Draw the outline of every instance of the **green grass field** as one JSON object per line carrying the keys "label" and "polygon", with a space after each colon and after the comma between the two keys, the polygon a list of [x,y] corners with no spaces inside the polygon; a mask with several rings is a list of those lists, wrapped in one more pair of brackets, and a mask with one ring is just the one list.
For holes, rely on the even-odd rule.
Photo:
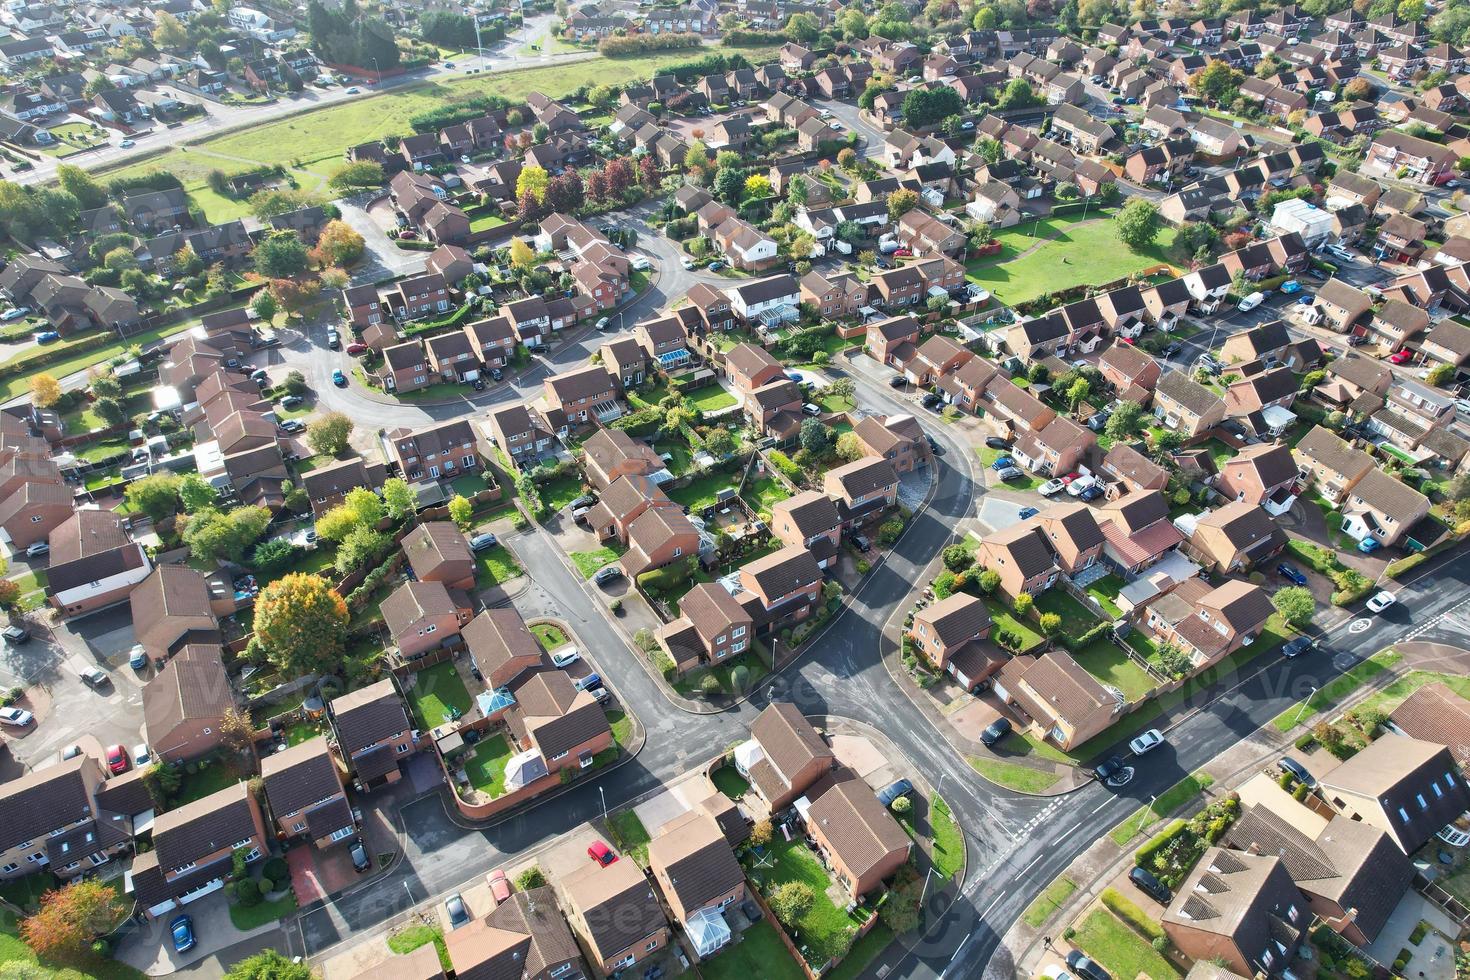
{"label": "green grass field", "polygon": [[710,385],[687,396],[687,400],[692,407],[703,412],[714,412],[734,406],[737,402],[734,396],[718,385]]}
{"label": "green grass field", "polygon": [[742,933],[739,942],[725,948],[711,959],[699,963],[699,973],[706,980],[751,980],[756,977],[765,980],[805,980],[806,975],[789,953],[769,920],[763,920]]}
{"label": "green grass field", "polygon": [[[1165,254],[1176,233],[1172,227],[1160,227],[1156,243],[1144,252],[1133,252],[1119,241],[1112,218],[1090,218],[1085,222],[1045,219],[1041,222],[1026,222],[1001,234],[1019,230],[1020,234],[1002,238],[1003,244],[1015,246],[1004,250],[998,260],[977,260],[967,264],[967,278],[991,290],[1001,302],[1012,305],[1034,299],[1040,295],[1086,284],[1097,285],[1119,279],[1166,261]],[[1041,242],[1051,234],[1061,235],[1053,241]],[[1035,251],[1020,257],[1019,253],[1033,247]]]}
{"label": "green grass field", "polygon": [[566,633],[560,628],[550,623],[539,623],[529,627],[545,651],[551,651],[565,645],[569,642]]}
{"label": "green grass field", "polygon": [[999,598],[987,597],[985,601],[996,630],[1004,630],[1022,637],[1020,652],[1026,652],[1042,644],[1045,640],[1029,620],[1023,620],[1015,615]]}
{"label": "green grass field", "polygon": [[611,816],[609,820],[610,828],[618,846],[626,855],[631,857],[641,866],[647,866],[647,846],[651,839],[649,834],[635,811],[631,809],[627,809]]}
{"label": "green grass field", "polygon": [[599,570],[617,560],[619,556],[612,548],[604,546],[595,551],[587,552],[572,552],[569,556],[579,573],[585,578],[589,578]]}
{"label": "green grass field", "polygon": [[[121,354],[134,343],[147,348],[161,339],[187,331],[198,324],[198,319],[190,319],[170,326],[153,328],[130,335],[125,341],[121,340],[96,348],[81,351],[17,376],[0,381],[0,399],[8,400],[29,391],[29,377],[36,373],[47,373],[59,379],[97,364],[102,364]],[[30,348],[9,359],[5,364],[20,364],[28,362],[40,348]],[[45,346],[44,351],[54,351],[59,347],[66,348],[78,346],[78,341],[74,339]]]}
{"label": "green grass field", "polygon": [[1074,655],[1074,659],[1086,670],[1100,681],[1120,689],[1130,702],[1139,700],[1155,688],[1156,683],[1150,674],[1105,638],[1099,638]]}
{"label": "green grass field", "polygon": [[497,735],[480,741],[474,748],[474,755],[465,762],[465,771],[474,787],[493,799],[505,793],[505,767],[513,755],[504,735]]}
{"label": "green grass field", "polygon": [[558,512],[566,508],[574,500],[583,494],[582,482],[574,476],[564,476],[539,485],[539,493],[543,502],[552,513]]}
{"label": "green grass field", "polygon": [[1470,677],[1415,670],[1393,681],[1385,687],[1362,701],[1360,707],[1365,710],[1379,710],[1390,713],[1419,688],[1431,684],[1439,683],[1444,684],[1461,697],[1470,699]]}
{"label": "green grass field", "polygon": [[507,549],[501,543],[480,552],[476,557],[476,585],[482,588],[504,583],[523,574],[523,569]]}
{"label": "green grass field", "polygon": [[827,892],[832,883],[830,876],[799,837],[787,843],[776,835],[768,846],[767,853],[771,863],[763,867],[749,869],[751,876],[759,882],[763,894],[769,894],[782,884],[793,881],[804,882],[815,896],[812,905],[793,925],[802,938],[803,945],[810,949],[818,962],[844,954],[856,931],[856,921],[833,902]]}
{"label": "green grass field", "polygon": [[935,871],[945,879],[953,878],[965,865],[965,845],[963,835],[952,812],[942,797],[935,797],[932,803],[929,816],[933,838],[933,859]]}
{"label": "green grass field", "polygon": [[1023,920],[1028,926],[1039,928],[1054,914],[1055,910],[1077,890],[1077,884],[1065,875],[1053,880],[1047,887],[1028,907],[1023,914]]}
{"label": "green grass field", "polygon": [[453,966],[448,956],[441,927],[419,924],[402,929],[388,937],[387,944],[394,953],[406,954],[432,941],[435,946],[442,967],[447,973]]}
{"label": "green grass field", "polygon": [[731,765],[725,765],[715,770],[710,778],[718,790],[732,800],[739,800],[750,788],[750,783]]}
{"label": "green grass field", "polygon": [[1153,823],[1166,817],[1170,813],[1197,797],[1215,781],[1207,772],[1199,771],[1188,776],[1160,794],[1152,805],[1141,808],[1118,825],[1109,835],[1121,847],[1126,845]]}
{"label": "green grass field", "polygon": [[1035,598],[1035,607],[1039,613],[1055,613],[1061,617],[1061,635],[1075,638],[1081,636],[1098,623],[1097,617],[1086,607],[1062,588],[1050,588]]}
{"label": "green grass field", "polygon": [[[1034,475],[1017,466],[1023,472],[1021,477],[1004,482],[1002,485],[1013,490],[1030,491],[1038,489],[1046,482],[1046,478]],[[988,447],[975,447],[984,467],[988,470],[1001,456],[1010,456],[1014,459],[1010,451],[993,449]]]}
{"label": "green grass field", "polygon": [[972,767],[985,778],[1002,786],[1022,792],[1035,793],[1044,792],[1060,778],[1058,774],[1000,760],[971,757],[969,761]]}
{"label": "green grass field", "polygon": [[247,931],[277,921],[296,910],[297,902],[294,892],[288,889],[283,896],[275,900],[262,899],[257,905],[246,907],[232,901],[229,906],[230,919],[236,930]]}
{"label": "green grass field", "polygon": [[1134,977],[1145,973],[1153,980],[1178,980],[1182,975],[1181,971],[1149,945],[1142,937],[1105,908],[1095,908],[1078,927],[1073,941],[1089,956],[1117,977]]}

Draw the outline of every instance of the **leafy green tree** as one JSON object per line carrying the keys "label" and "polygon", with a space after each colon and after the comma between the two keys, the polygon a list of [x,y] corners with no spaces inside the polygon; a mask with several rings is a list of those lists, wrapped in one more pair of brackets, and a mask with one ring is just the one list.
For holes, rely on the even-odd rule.
{"label": "leafy green tree", "polygon": [[361,161],[348,164],[337,170],[329,180],[329,185],[335,190],[342,192],[349,192],[356,189],[378,187],[384,183],[385,175],[381,164],[374,161]]}
{"label": "leafy green tree", "polygon": [[268,949],[237,962],[224,974],[225,980],[315,980],[315,973],[303,962],[296,962],[273,949]]}
{"label": "leafy green tree", "polygon": [[102,397],[95,400],[92,407],[94,412],[108,427],[113,428],[121,426],[128,418],[125,407],[118,399],[111,397]]}
{"label": "leafy green tree", "polygon": [[320,455],[336,456],[346,449],[354,424],[348,416],[340,412],[330,412],[314,419],[307,427],[307,440],[313,451]]}
{"label": "leafy green tree", "polygon": [[348,533],[338,546],[334,566],[338,573],[345,576],[380,560],[392,545],[392,539],[368,525],[359,525]]}
{"label": "leafy green tree", "polygon": [[267,324],[271,324],[279,311],[279,303],[268,289],[261,289],[255,293],[250,304],[250,309]]}
{"label": "leafy green tree", "polygon": [[1120,240],[1132,251],[1142,251],[1153,245],[1158,235],[1158,215],[1157,206],[1142,198],[1132,198],[1119,212],[1114,220]]}
{"label": "leafy green tree", "polygon": [[969,569],[974,563],[974,556],[970,549],[962,544],[954,544],[944,548],[942,552],[942,559],[944,566],[952,572],[959,573]]}
{"label": "leafy green tree", "polygon": [[1238,95],[1240,86],[1244,81],[1243,73],[1230,67],[1225,61],[1211,58],[1204,68],[1194,73],[1189,80],[1191,88],[1202,98],[1216,105],[1228,105],[1234,102]]}
{"label": "leafy green tree", "polygon": [[385,507],[389,517],[396,521],[413,514],[416,509],[416,500],[406,481],[398,477],[393,477],[386,480],[382,488]]}
{"label": "leafy green tree", "polygon": [[810,886],[800,881],[788,881],[781,884],[771,893],[769,901],[772,911],[781,922],[789,928],[794,927],[811,908],[815,900],[815,896]]}
{"label": "leafy green tree", "polygon": [[251,555],[251,564],[258,571],[270,573],[278,571],[288,566],[298,553],[298,549],[289,539],[277,537],[264,541],[256,545]]}
{"label": "leafy green tree", "polygon": [[455,494],[447,504],[449,518],[463,531],[468,531],[473,523],[473,506],[469,500],[461,495]]}
{"label": "leafy green tree", "polygon": [[1292,586],[1276,591],[1272,597],[1272,603],[1280,614],[1292,625],[1301,627],[1310,623],[1315,612],[1316,601],[1308,588],[1296,586]]}
{"label": "leafy green tree", "polygon": [[818,418],[808,417],[802,421],[799,433],[799,441],[801,448],[815,457],[822,457],[833,447],[831,431]]}
{"label": "leafy green tree", "polygon": [[189,514],[195,514],[214,507],[217,499],[217,491],[197,473],[188,473],[181,478],[178,487],[178,496],[185,512]]}
{"label": "leafy green tree", "polygon": [[1074,409],[1091,394],[1091,385],[1086,379],[1079,377],[1070,384],[1066,391],[1066,397],[1070,406]]}
{"label": "leafy green tree", "polygon": [[722,201],[733,206],[739,205],[743,197],[745,182],[745,175],[743,171],[737,168],[725,168],[717,171],[712,185],[712,190],[715,196]]}
{"label": "leafy green tree", "polygon": [[538,203],[544,199],[549,183],[549,174],[543,167],[532,165],[523,168],[517,178],[516,189],[517,200],[529,193]]}
{"label": "leafy green tree", "polygon": [[1049,637],[1053,636],[1060,630],[1062,623],[1062,619],[1060,615],[1056,613],[1048,612],[1040,615],[1038,622],[1040,628],[1043,634]]}
{"label": "leafy green tree", "polygon": [[224,559],[235,562],[240,562],[248,548],[260,538],[270,521],[270,511],[260,506],[241,506],[226,513],[211,509],[191,515],[183,533],[183,541],[195,555],[210,560]]}
{"label": "leafy green tree", "polygon": [[124,498],[129,507],[146,515],[156,523],[160,522],[176,513],[179,505],[180,476],[170,473],[157,473],[129,483],[124,492]]}
{"label": "leafy green tree", "polygon": [[252,260],[256,271],[264,277],[273,279],[288,278],[302,274],[308,267],[308,250],[295,231],[284,230],[271,233],[258,243],[252,253]]}
{"label": "leafy green tree", "polygon": [[1028,593],[1023,592],[1017,595],[1012,604],[1012,608],[1014,612],[1018,617],[1025,618],[1034,606],[1034,598]]}
{"label": "leafy green tree", "polygon": [[917,207],[919,202],[918,194],[911,189],[903,188],[888,194],[887,205],[889,221],[896,224],[903,215]]}
{"label": "leafy green tree", "polygon": [[1116,406],[1104,427],[1105,434],[1115,441],[1125,441],[1138,435],[1143,429],[1143,411],[1137,403],[1122,399]]}
{"label": "leafy green tree", "polygon": [[923,127],[938,123],[948,117],[962,114],[965,110],[964,100],[956,89],[948,87],[939,87],[931,89],[916,88],[909,91],[901,105],[905,122],[909,126]]}

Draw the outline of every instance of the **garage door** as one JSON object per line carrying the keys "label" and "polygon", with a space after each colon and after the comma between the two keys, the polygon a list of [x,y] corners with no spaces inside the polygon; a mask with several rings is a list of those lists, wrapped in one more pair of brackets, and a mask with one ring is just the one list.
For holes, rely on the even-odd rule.
{"label": "garage door", "polygon": [[226,881],[222,878],[217,878],[198,888],[179,897],[179,903],[186,905],[223,888]]}
{"label": "garage door", "polygon": [[172,910],[177,907],[177,903],[172,900],[167,900],[163,902],[148,908],[147,912],[150,917],[156,918]]}

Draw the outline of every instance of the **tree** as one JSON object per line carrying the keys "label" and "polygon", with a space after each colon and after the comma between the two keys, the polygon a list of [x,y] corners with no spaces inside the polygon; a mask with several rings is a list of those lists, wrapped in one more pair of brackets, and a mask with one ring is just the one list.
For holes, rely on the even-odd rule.
{"label": "tree", "polygon": [[1038,624],[1043,634],[1048,637],[1055,635],[1060,630],[1062,623],[1062,619],[1060,615],[1056,613],[1049,612],[1040,614]]}
{"label": "tree", "polygon": [[518,237],[513,237],[510,244],[510,258],[513,266],[519,269],[530,269],[536,264],[536,255],[533,249],[522,239]]}
{"label": "tree", "polygon": [[18,582],[10,579],[0,579],[0,608],[13,613],[18,607],[22,594],[21,588]]}
{"label": "tree", "polygon": [[902,109],[905,125],[919,127],[928,126],[939,122],[951,116],[956,116],[964,112],[965,108],[964,100],[956,89],[948,87],[939,87],[931,89],[916,88],[909,91],[903,100]]}
{"label": "tree", "polygon": [[416,509],[416,500],[406,481],[398,477],[393,477],[385,481],[382,488],[383,499],[388,516],[396,521],[413,514]]}
{"label": "tree", "polygon": [[473,523],[473,506],[469,500],[461,495],[455,494],[448,503],[448,514],[451,520],[463,531],[468,531]]}
{"label": "tree", "polygon": [[288,373],[286,378],[283,383],[283,387],[288,395],[303,396],[308,389],[304,376],[300,371],[294,370]]}
{"label": "tree", "polygon": [[858,436],[850,431],[841,434],[836,438],[835,449],[839,457],[848,462],[856,461],[866,455],[866,449]]}
{"label": "tree", "polygon": [[311,196],[303,192],[281,187],[277,187],[259,191],[250,196],[248,203],[251,211],[255,216],[263,221],[298,210],[312,203]]}
{"label": "tree", "polygon": [[855,150],[850,147],[845,147],[837,152],[837,162],[840,167],[850,170],[854,168],[858,158]]}
{"label": "tree", "polygon": [[809,44],[817,40],[821,31],[821,25],[814,14],[802,12],[790,16],[787,21],[783,32],[786,38],[800,44]]}
{"label": "tree", "polygon": [[942,552],[942,560],[945,567],[952,572],[959,573],[968,570],[974,563],[974,556],[970,549],[962,544],[954,544],[944,548]]}
{"label": "tree", "polygon": [[818,418],[808,417],[802,421],[799,433],[799,441],[801,448],[816,457],[824,456],[832,447],[832,438],[831,431]]}
{"label": "tree", "polygon": [[279,310],[279,305],[275,298],[269,290],[262,289],[256,292],[250,303],[250,309],[268,325],[272,323]]}
{"label": "tree", "polygon": [[879,907],[879,919],[896,934],[904,934],[918,927],[920,920],[920,901],[922,896],[924,879],[917,873],[912,864],[905,864],[897,871],[888,899]]}
{"label": "tree", "polygon": [[1426,5],[1424,0],[1400,0],[1396,9],[1398,17],[1405,21],[1414,22],[1422,21],[1426,13]]}
{"label": "tree", "polygon": [[335,172],[327,182],[333,189],[342,192],[349,192],[356,189],[379,187],[385,182],[385,175],[381,164],[374,161],[360,161],[347,164]]}
{"label": "tree", "polygon": [[1141,407],[1137,403],[1120,399],[1104,427],[1104,433],[1113,441],[1123,441],[1133,438],[1141,432],[1143,427]]}
{"label": "tree", "polygon": [[516,185],[516,195],[518,199],[530,194],[539,203],[544,199],[549,183],[548,173],[543,167],[532,165],[523,168],[517,178]]}
{"label": "tree", "polygon": [[686,149],[683,162],[686,170],[703,175],[705,170],[709,167],[709,151],[706,143],[700,139],[692,139]]}
{"label": "tree", "polygon": [[1073,381],[1066,391],[1066,397],[1070,406],[1074,409],[1091,394],[1091,384],[1084,378],[1079,377]]}
{"label": "tree", "polygon": [[769,197],[773,192],[772,184],[768,177],[758,174],[752,174],[745,179],[744,190],[745,197],[749,199],[759,199]]}
{"label": "tree", "polygon": [[368,526],[376,526],[385,516],[384,504],[377,494],[365,487],[355,487],[345,495],[342,507],[352,514],[358,524]]}
{"label": "tree", "polygon": [[34,375],[31,379],[29,385],[33,406],[43,409],[53,406],[60,400],[62,393],[61,386],[55,377],[45,372]]}
{"label": "tree", "polygon": [[156,762],[143,772],[142,781],[155,805],[155,810],[161,812],[167,809],[171,800],[177,793],[182,783],[182,770],[172,765],[161,762]]}
{"label": "tree", "polygon": [[259,506],[241,506],[225,512],[210,509],[191,516],[183,532],[184,543],[198,556],[210,560],[225,559],[234,562],[240,562],[247,551],[263,534],[270,521],[270,510]]}
{"label": "tree", "polygon": [[804,882],[798,881],[787,881],[778,886],[770,895],[769,901],[772,911],[781,922],[789,928],[795,925],[812,907],[815,897],[811,887]]}
{"label": "tree", "polygon": [[314,419],[307,427],[307,440],[313,451],[320,455],[336,456],[344,451],[347,446],[349,437],[354,427],[353,421],[346,415],[340,412],[329,412]]}
{"label": "tree", "polygon": [[1243,73],[1230,67],[1228,63],[1219,59],[1211,59],[1204,68],[1194,73],[1189,80],[1191,88],[1201,97],[1216,105],[1228,105],[1234,102],[1239,94],[1239,88],[1245,79]]}
{"label": "tree", "polygon": [[989,595],[993,594],[1000,584],[1000,574],[988,568],[980,573],[977,581],[981,590],[985,595]]}
{"label": "tree", "polygon": [[851,401],[855,398],[856,386],[852,378],[848,377],[841,377],[831,381],[826,390],[827,394],[834,399]]}
{"label": "tree", "polygon": [[365,251],[365,241],[363,236],[344,221],[339,219],[331,221],[323,228],[316,247],[311,255],[320,266],[349,266],[359,260]]}
{"label": "tree", "polygon": [[180,478],[177,489],[178,498],[187,514],[195,514],[214,507],[217,499],[217,491],[197,473],[189,473]]}
{"label": "tree", "polygon": [[1280,614],[1292,625],[1301,627],[1310,623],[1315,611],[1315,600],[1308,588],[1297,586],[1292,586],[1277,591],[1272,597],[1272,603]]}
{"label": "tree", "polygon": [[[1366,77],[1360,76],[1348,81],[1342,91],[1342,98],[1351,101],[1365,100],[1372,97],[1375,90],[1373,84]],[[1470,26],[1469,21],[1466,26]]]}
{"label": "tree", "polygon": [[1156,205],[1142,198],[1131,198],[1114,219],[1120,240],[1132,251],[1142,251],[1153,245],[1158,235],[1158,214]]}
{"label": "tree", "polygon": [[40,958],[74,962],[89,954],[92,940],[112,931],[126,915],[128,910],[119,893],[107,883],[95,880],[76,880],[64,887],[46,892],[41,897],[39,911],[21,921],[21,938]]}
{"label": "tree", "polygon": [[717,198],[733,206],[740,205],[745,185],[745,176],[742,170],[735,168],[725,168],[717,171],[712,186],[712,191]]}
{"label": "tree", "polygon": [[288,538],[272,538],[257,544],[251,554],[250,563],[258,571],[273,572],[282,570],[297,557],[298,549]]}
{"label": "tree", "polygon": [[1025,108],[1036,104],[1040,101],[1036,95],[1031,85],[1025,79],[1015,78],[1009,82],[996,102],[996,109],[1010,109]]}
{"label": "tree", "polygon": [[224,974],[225,980],[314,980],[315,974],[305,962],[296,962],[273,949],[268,949],[239,961]]}
{"label": "tree", "polygon": [[181,21],[174,15],[165,11],[158,15],[152,37],[153,43],[160,49],[180,48],[188,42],[188,33]]}
{"label": "tree", "polygon": [[1023,592],[1017,595],[1012,605],[1012,609],[1017,616],[1024,618],[1028,615],[1034,605],[1034,598],[1028,593]]}
{"label": "tree", "polygon": [[288,676],[295,677],[311,673],[330,672],[338,668],[349,615],[345,602],[320,575],[291,573],[267,585],[257,597],[253,627],[259,646],[273,665]]}
{"label": "tree", "polygon": [[889,194],[887,202],[890,222],[896,224],[903,215],[918,206],[919,200],[917,193],[911,189],[903,188]]}
{"label": "tree", "polygon": [[1456,369],[1454,365],[1446,363],[1441,363],[1430,369],[1425,379],[1432,385],[1442,386],[1449,382],[1455,375]]}
{"label": "tree", "polygon": [[171,473],[159,473],[147,476],[128,484],[124,492],[124,498],[129,507],[146,515],[156,524],[177,512],[179,500],[180,477]]}
{"label": "tree", "polygon": [[1180,433],[1170,430],[1162,430],[1155,434],[1154,439],[1155,458],[1165,459],[1169,457],[1183,445],[1183,437]]}
{"label": "tree", "polygon": [[220,719],[218,730],[221,742],[227,753],[234,756],[238,768],[247,774],[252,767],[251,762],[255,755],[254,736],[255,728],[248,716],[232,706],[225,709]]}
{"label": "tree", "polygon": [[350,531],[340,543],[335,557],[334,566],[340,575],[348,575],[380,560],[392,545],[392,539],[370,526],[359,524]]}
{"label": "tree", "polygon": [[274,279],[294,277],[306,271],[309,259],[308,250],[295,231],[281,230],[269,234],[257,244],[252,253],[252,261],[257,272],[264,277]]}
{"label": "tree", "polygon": [[[62,190],[75,198],[80,208],[87,209],[97,208],[106,204],[108,199],[107,189],[99,183],[87,172],[76,166],[62,164],[57,167],[57,179]],[[96,229],[83,229],[83,231],[103,231],[100,227]]]}
{"label": "tree", "polygon": [[773,834],[773,825],[768,817],[757,822],[752,826],[749,839],[751,843],[757,846],[763,846],[769,843]]}
{"label": "tree", "polygon": [[93,412],[112,429],[122,425],[128,418],[124,404],[114,397],[103,397],[95,400],[93,404]]}

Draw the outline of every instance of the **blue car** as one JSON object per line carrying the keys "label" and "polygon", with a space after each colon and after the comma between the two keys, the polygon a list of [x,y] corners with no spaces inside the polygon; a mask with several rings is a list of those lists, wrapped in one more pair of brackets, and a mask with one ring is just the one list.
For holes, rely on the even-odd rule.
{"label": "blue car", "polygon": [[1294,566],[1289,563],[1283,562],[1278,565],[1277,570],[1278,573],[1296,585],[1301,586],[1306,586],[1308,581],[1304,574]]}
{"label": "blue car", "polygon": [[1301,305],[1311,305],[1314,301],[1314,297],[1308,293],[1304,293],[1297,297],[1297,303]]}
{"label": "blue car", "polygon": [[1040,511],[1036,508],[1032,507],[1025,507],[1020,511],[1018,516],[1021,520],[1025,520],[1037,515]]}
{"label": "blue car", "polygon": [[170,925],[171,938],[176,952],[181,953],[187,952],[195,946],[197,942],[193,928],[191,915],[183,914],[173,919]]}
{"label": "blue car", "polygon": [[1357,548],[1361,553],[1368,554],[1376,551],[1381,547],[1381,543],[1374,537],[1370,535],[1365,537],[1358,542]]}
{"label": "blue car", "polygon": [[342,370],[338,369],[333,371],[332,378],[334,385],[340,388],[345,388],[347,385],[347,378]]}
{"label": "blue car", "polygon": [[1084,502],[1090,502],[1100,497],[1104,494],[1103,488],[1098,485],[1093,485],[1085,490],[1079,495],[1079,499]]}
{"label": "blue car", "polygon": [[1015,467],[1017,464],[1010,456],[1001,456],[991,464],[990,468],[994,471],[999,471],[1008,467]]}
{"label": "blue car", "polygon": [[60,337],[59,333],[55,331],[44,331],[34,334],[35,343],[41,344],[58,341]]}
{"label": "blue car", "polygon": [[1302,287],[1298,281],[1293,279],[1282,283],[1280,287],[1280,292],[1284,294],[1292,294],[1300,291]]}

